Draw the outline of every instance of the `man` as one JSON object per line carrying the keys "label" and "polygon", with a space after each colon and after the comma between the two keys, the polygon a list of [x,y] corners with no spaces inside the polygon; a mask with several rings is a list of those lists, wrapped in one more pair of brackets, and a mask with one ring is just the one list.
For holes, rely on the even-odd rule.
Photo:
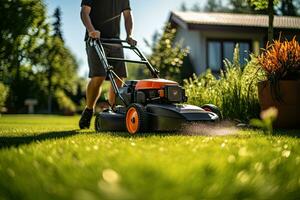
{"label": "man", "polygon": [[[125,27],[127,35],[127,42],[131,45],[135,45],[138,43],[132,38],[133,24],[129,0],[82,0],[81,7],[81,19],[86,28],[86,32],[85,41],[87,41],[89,37],[94,39],[107,38],[120,38],[120,18],[123,13],[125,23]],[[90,127],[90,123],[96,103],[101,93],[101,86],[106,78],[106,73],[96,53],[94,48],[86,44],[86,49],[89,67],[89,76],[91,79],[88,84],[86,95],[86,107],[82,114],[79,125],[82,130]],[[113,45],[109,46],[103,46],[107,56],[123,58],[124,56],[123,50],[120,45]],[[127,71],[124,62],[109,62],[110,65],[113,66],[116,73],[120,78],[127,78]],[[109,92],[109,103],[112,109],[115,105],[115,94],[111,86]],[[122,87],[122,81],[116,79],[117,86]]]}

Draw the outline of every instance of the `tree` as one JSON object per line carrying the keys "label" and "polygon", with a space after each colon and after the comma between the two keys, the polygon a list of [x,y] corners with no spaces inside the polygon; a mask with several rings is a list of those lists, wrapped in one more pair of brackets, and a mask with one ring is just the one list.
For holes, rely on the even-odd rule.
{"label": "tree", "polygon": [[268,0],[268,9],[269,19],[268,34],[268,41],[271,43],[273,41],[274,37],[274,1],[272,0]]}
{"label": "tree", "polygon": [[170,79],[175,80],[179,82],[182,82],[181,75],[183,68],[182,69],[184,59],[186,58],[188,53],[188,49],[182,47],[181,43],[175,43],[176,29],[171,28],[168,24],[164,29],[163,33],[159,38],[156,43],[153,44],[152,48],[152,52],[153,52],[149,59],[152,65],[158,68],[161,76],[167,78],[165,79]]}
{"label": "tree", "polygon": [[185,2],[183,2],[180,7],[180,11],[183,11],[184,12],[188,10],[188,9]]}
{"label": "tree", "polygon": [[[46,12],[45,7],[41,0],[3,0],[0,5],[0,18],[5,20],[0,20],[0,63],[4,76],[3,80],[5,84],[9,86],[9,102],[8,107],[10,112],[15,112],[19,111],[23,112],[24,102],[25,98],[35,98],[39,100],[39,106],[44,106],[43,109],[48,105],[45,103],[49,94],[49,87],[54,91],[59,89],[69,95],[75,94],[78,78],[76,73],[78,66],[75,58],[70,51],[65,45],[61,37],[60,22],[61,16],[60,11],[56,12],[56,21],[52,26],[46,18]],[[55,101],[57,105],[57,99],[55,96]]]}
{"label": "tree", "polygon": [[[55,22],[53,24],[54,33],[52,37],[48,39],[52,42],[50,43],[49,44],[49,52],[48,57],[50,60],[49,64],[48,65],[47,75],[48,83],[48,112],[49,114],[52,113],[52,108],[53,88],[53,79],[55,64],[53,61],[54,61],[56,55],[60,54],[60,46],[64,44],[61,27],[62,23],[61,22],[61,11],[59,7],[57,7],[54,12],[53,18],[54,17],[55,18]],[[63,44],[58,44],[61,43]]]}
{"label": "tree", "polygon": [[62,25],[61,20],[61,9],[58,7],[57,7],[54,12],[54,15],[53,15],[55,19],[55,22],[53,23],[54,31],[54,36],[57,37],[59,37],[63,42],[63,36],[61,28]]}
{"label": "tree", "polygon": [[250,3],[255,6],[257,10],[266,9],[267,7],[268,11],[269,18],[268,35],[268,41],[271,43],[273,41],[274,37],[274,5],[277,5],[279,2],[279,0],[250,0]]}
{"label": "tree", "polygon": [[30,61],[29,57],[34,57],[31,53],[39,44],[43,35],[47,34],[46,23],[45,8],[41,1],[33,0],[3,0],[0,5],[0,18],[5,20],[0,20],[0,65],[3,66],[5,75],[4,79],[6,84],[10,85],[9,101],[10,105],[7,106],[15,109],[18,107],[23,106],[24,96],[20,95],[24,92],[23,88],[25,84],[22,84],[23,77],[30,77]]}
{"label": "tree", "polygon": [[222,1],[220,0],[208,0],[206,6],[204,7],[204,11],[209,12],[226,12],[227,10],[224,6],[223,8]]}
{"label": "tree", "polygon": [[65,45],[63,41],[59,37],[53,36],[47,38],[47,39],[41,48],[44,50],[37,52],[40,56],[40,63],[43,67],[42,68],[37,75],[40,77],[47,92],[48,113],[51,113],[53,109],[53,103],[57,103],[57,98],[55,95],[58,90],[60,95],[62,91],[71,95],[76,95],[77,88],[78,84],[77,83],[78,79],[77,74],[78,65],[76,60],[70,51]]}
{"label": "tree", "polygon": [[265,14],[268,12],[265,10],[255,10],[255,7],[247,0],[229,0],[228,8],[229,7],[230,7],[229,11],[235,13],[255,14]]}
{"label": "tree", "polygon": [[[300,8],[298,7],[299,8],[295,7],[298,5],[294,4],[293,0],[282,0],[281,4],[280,9],[279,9],[282,15],[295,16],[297,16],[298,15],[297,10],[299,10]],[[299,4],[299,1],[298,2]]]}
{"label": "tree", "polygon": [[3,109],[5,106],[6,99],[8,95],[8,91],[9,91],[8,87],[1,82],[3,81],[0,81],[0,116],[2,111],[3,111]]}
{"label": "tree", "polygon": [[198,3],[196,3],[192,6],[191,11],[197,12],[201,11],[201,5],[200,7]]}

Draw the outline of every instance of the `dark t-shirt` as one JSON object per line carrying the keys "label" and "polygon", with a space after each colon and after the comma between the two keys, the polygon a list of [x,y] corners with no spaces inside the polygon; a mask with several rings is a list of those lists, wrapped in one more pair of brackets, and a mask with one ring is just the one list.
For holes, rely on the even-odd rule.
{"label": "dark t-shirt", "polygon": [[[95,29],[100,31],[101,33],[101,37],[104,38],[119,38],[120,36],[120,25],[121,13],[125,10],[130,10],[130,5],[129,0],[82,0],[81,6],[85,5],[91,7],[90,17],[93,25]],[[85,39],[86,41],[88,37],[88,33],[86,33]]]}

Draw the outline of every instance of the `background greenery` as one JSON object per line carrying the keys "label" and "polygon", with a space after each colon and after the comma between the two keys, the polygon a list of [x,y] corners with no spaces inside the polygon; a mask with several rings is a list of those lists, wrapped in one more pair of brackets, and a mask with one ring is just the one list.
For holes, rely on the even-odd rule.
{"label": "background greenery", "polygon": [[[1,83],[6,85],[10,88],[6,105],[10,112],[26,112],[24,105],[24,99],[37,99],[39,103],[38,111],[47,112],[58,111],[58,95],[53,95],[59,91],[65,95],[65,98],[69,98],[68,102],[73,104],[71,107],[75,106],[73,102],[80,102],[80,91],[83,80],[78,77],[77,72],[78,65],[76,59],[65,45],[62,35],[60,24],[61,18],[60,10],[56,9],[52,19],[47,19],[45,6],[42,0],[3,0],[0,6],[0,63],[2,74]],[[69,109],[71,105],[61,105],[63,109]]]}
{"label": "background greenery", "polygon": [[[268,4],[268,0],[231,0],[227,1],[215,0],[208,0],[207,4],[203,7],[202,7],[197,3],[196,3],[191,7],[187,7],[185,3],[182,3],[181,8],[182,11],[192,10],[197,12],[201,11],[210,12],[224,12],[237,13],[260,14],[268,14],[267,6]],[[278,15],[299,16],[300,14],[300,2],[296,0],[275,0],[275,14]],[[260,10],[256,9],[256,6],[260,7]]]}
{"label": "background greenery", "polygon": [[[0,95],[2,106],[8,107],[8,113],[26,113],[28,109],[24,105],[24,100],[29,99],[37,99],[39,103],[36,110],[40,113],[49,113],[53,112],[68,113],[83,109],[86,80],[78,77],[77,72],[78,65],[76,59],[65,45],[61,28],[61,13],[59,9],[56,9],[52,17],[46,18],[46,8],[42,0],[3,0],[0,6],[0,27],[0,81],[3,86],[7,88],[9,92],[1,92]],[[161,71],[161,77],[175,80],[183,84],[183,79],[191,77],[193,73],[188,55],[188,49],[181,48],[181,44],[174,41],[176,30],[166,25],[161,34],[155,33],[152,41],[146,43],[152,48],[152,53],[149,57],[151,63]],[[208,0],[207,5],[202,8],[195,4],[192,8],[188,8],[183,4],[181,10],[186,11],[186,10],[214,12],[257,13],[268,13],[267,6],[270,1],[264,0],[229,0],[226,4],[217,0]],[[274,10],[276,15],[290,15],[295,16],[299,15],[300,1],[284,0],[279,1],[274,1],[275,5]],[[130,66],[132,74],[130,77],[136,79],[144,76],[146,72]],[[103,94],[101,100],[105,100],[106,94]],[[108,86],[106,85],[103,91],[107,91]]]}
{"label": "background greenery", "polygon": [[241,66],[239,56],[240,54],[238,44],[235,49],[233,61],[225,60],[225,70],[221,72],[220,76],[216,77],[209,69],[204,75],[196,76],[185,81],[185,87],[188,98],[188,103],[200,106],[207,104],[214,104],[220,108],[224,118],[234,120],[246,122],[253,118],[259,118],[260,108],[258,99],[257,82],[262,79],[263,75],[259,67],[257,59],[252,55],[250,62],[249,60],[245,66]]}

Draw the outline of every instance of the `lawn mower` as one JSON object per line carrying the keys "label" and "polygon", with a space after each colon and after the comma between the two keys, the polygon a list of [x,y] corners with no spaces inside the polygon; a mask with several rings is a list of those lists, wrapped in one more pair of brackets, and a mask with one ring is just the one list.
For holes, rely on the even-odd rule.
{"label": "lawn mower", "polygon": [[[219,110],[216,106],[209,104],[201,107],[184,104],[188,99],[183,88],[176,82],[159,78],[159,71],[153,67],[140,50],[135,46],[129,46],[125,40],[113,39],[100,39],[102,40],[89,39],[88,44],[94,47],[99,58],[107,73],[107,77],[111,83],[117,99],[118,105],[113,109],[108,109],[100,113],[96,113],[95,126],[96,132],[103,132],[110,131],[112,132],[127,131],[131,134],[136,134],[142,132],[173,131],[180,130],[184,124],[196,122],[217,122],[222,118]],[[119,79],[113,69],[108,63],[108,61],[119,61],[144,65],[149,69],[152,78],[143,80],[134,80],[126,81],[123,87],[118,88],[114,79]],[[118,44],[124,49],[132,50],[141,60],[134,60],[119,58],[107,57],[104,50],[103,45],[111,45]]]}

